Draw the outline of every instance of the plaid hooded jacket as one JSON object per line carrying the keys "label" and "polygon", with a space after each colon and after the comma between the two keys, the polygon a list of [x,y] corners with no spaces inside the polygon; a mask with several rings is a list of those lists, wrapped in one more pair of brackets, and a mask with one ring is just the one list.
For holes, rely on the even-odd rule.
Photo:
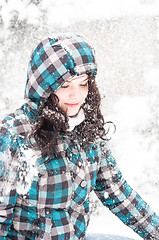
{"label": "plaid hooded jacket", "polygon": [[150,208],[140,196],[131,188],[123,178],[113,157],[108,147],[106,142],[100,140],[95,143],[88,146],[83,150],[80,146],[78,139],[75,136],[73,131],[65,136],[58,136],[58,156],[49,158],[42,158],[39,152],[31,148],[28,140],[28,136],[38,116],[38,109],[49,96],[52,91],[56,91],[68,78],[85,73],[91,73],[95,75],[97,69],[94,56],[94,51],[85,41],[82,37],[75,34],[63,34],[51,38],[47,38],[39,44],[32,54],[29,67],[25,95],[27,102],[19,109],[14,113],[9,115],[4,118],[1,124],[0,135],[0,183],[1,187],[0,206],[0,239],[25,240],[41,239],[48,240],[84,239],[89,220],[89,194],[93,189],[101,201],[107,207],[125,224],[130,227],[144,239],[159,239],[159,217],[152,212]]}

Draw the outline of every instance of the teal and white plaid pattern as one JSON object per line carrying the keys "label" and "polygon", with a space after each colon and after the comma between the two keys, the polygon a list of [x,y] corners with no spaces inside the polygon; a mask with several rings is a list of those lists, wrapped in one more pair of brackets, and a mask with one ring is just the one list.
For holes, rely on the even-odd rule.
{"label": "teal and white plaid pattern", "polygon": [[96,74],[96,65],[92,48],[81,37],[74,34],[68,34],[46,39],[40,43],[33,53],[28,72],[28,79],[24,96],[30,100],[14,113],[7,116],[2,122],[0,126],[0,233],[0,240],[65,240],[69,240],[85,239],[85,234],[89,221],[90,216],[89,209],[89,193],[94,190],[101,201],[107,207],[124,223],[130,227],[144,239],[159,239],[159,218],[144,201],[127,183],[122,177],[115,160],[112,156],[106,142],[100,141],[82,149],[73,131],[64,136],[58,136],[57,140],[58,152],[58,156],[53,155],[50,159],[42,157],[31,149],[28,139],[28,135],[31,131],[33,122],[36,118],[38,106],[43,100],[47,99],[51,92],[56,90],[64,83],[67,78],[84,73],[89,73]]}
{"label": "teal and white plaid pattern", "polygon": [[17,240],[40,239],[55,239],[59,240],[70,239],[72,240],[85,238],[85,232],[90,218],[89,209],[89,193],[94,190],[101,201],[106,206],[122,221],[140,235],[143,239],[159,239],[159,218],[152,212],[150,208],[143,200],[126,182],[123,178],[113,157],[107,147],[106,143],[102,142],[95,145],[93,144],[83,151],[76,139],[73,132],[65,136],[60,136],[58,140],[58,157],[53,156],[51,159],[37,158],[38,171],[38,175],[34,177],[30,190],[25,194],[18,194],[13,190],[6,196],[1,197],[0,213],[1,229],[0,239],[13,239]]}

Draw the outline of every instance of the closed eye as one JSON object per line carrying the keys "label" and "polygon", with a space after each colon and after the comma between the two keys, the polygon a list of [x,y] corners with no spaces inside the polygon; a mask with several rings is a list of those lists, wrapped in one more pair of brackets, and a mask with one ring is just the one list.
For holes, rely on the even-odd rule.
{"label": "closed eye", "polygon": [[83,87],[88,86],[88,80],[86,83],[79,85]]}
{"label": "closed eye", "polygon": [[61,88],[68,88],[69,87],[69,83],[68,85],[62,85]]}

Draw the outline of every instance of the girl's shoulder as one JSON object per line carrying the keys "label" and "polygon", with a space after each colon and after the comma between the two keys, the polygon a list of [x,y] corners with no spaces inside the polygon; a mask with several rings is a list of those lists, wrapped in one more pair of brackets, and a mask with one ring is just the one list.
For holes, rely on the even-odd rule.
{"label": "girl's shoulder", "polygon": [[109,149],[109,145],[107,140],[104,140],[100,138],[99,137],[96,141],[91,144],[91,148],[94,149],[102,150],[105,149]]}
{"label": "girl's shoulder", "polygon": [[31,184],[31,180],[33,179],[35,173],[37,173],[36,164],[36,157],[32,149],[28,149],[28,133],[30,132],[31,126],[25,114],[22,110],[23,109],[19,109],[3,118],[0,124],[0,176],[3,180],[4,186],[7,187],[0,186],[0,192],[5,192],[6,194],[5,187],[9,191],[14,187],[17,191],[17,192],[21,194],[28,190]]}
{"label": "girl's shoulder", "polygon": [[108,141],[100,139],[98,139],[98,140],[94,142],[88,146],[87,145],[84,149],[84,151],[91,155],[94,155],[99,156],[103,158],[108,158],[109,155],[110,157],[111,152],[109,146]]}

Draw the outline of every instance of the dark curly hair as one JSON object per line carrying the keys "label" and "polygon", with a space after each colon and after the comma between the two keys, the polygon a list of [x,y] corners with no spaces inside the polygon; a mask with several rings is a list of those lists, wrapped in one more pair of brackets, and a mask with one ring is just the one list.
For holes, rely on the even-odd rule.
{"label": "dark curly hair", "polygon": [[[52,93],[42,108],[38,118],[37,124],[35,125],[35,129],[31,132],[30,138],[32,137],[35,139],[37,148],[41,150],[43,156],[51,156],[52,154],[56,154],[57,140],[59,134],[63,135],[67,135],[69,126],[68,123],[68,118],[66,114],[58,105],[58,97],[53,93]],[[75,127],[73,131],[82,146],[82,147],[87,146],[92,143],[98,138],[105,139],[106,134],[106,130],[104,128],[104,119],[100,109],[101,97],[93,76],[89,75],[88,80],[88,94],[82,107],[84,110],[85,115],[85,119],[82,123]]]}

